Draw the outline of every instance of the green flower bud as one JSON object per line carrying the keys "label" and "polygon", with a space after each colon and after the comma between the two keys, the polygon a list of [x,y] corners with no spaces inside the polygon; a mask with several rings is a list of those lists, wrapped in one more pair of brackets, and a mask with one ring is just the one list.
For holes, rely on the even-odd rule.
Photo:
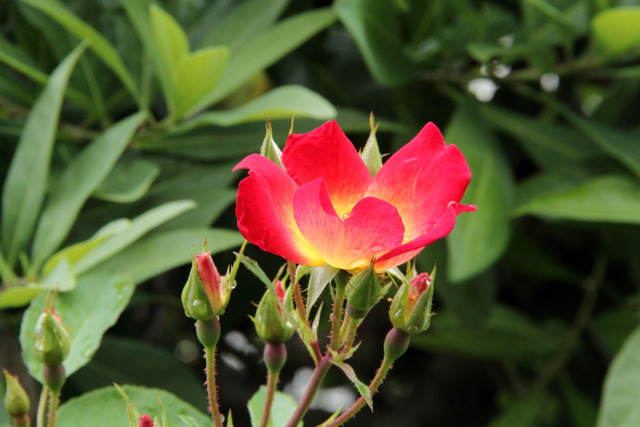
{"label": "green flower bud", "polygon": [[379,302],[384,293],[379,280],[374,270],[374,262],[369,267],[353,277],[349,284],[351,291],[347,299],[346,313],[352,318],[358,320],[363,319],[372,307]]}
{"label": "green flower bud", "polygon": [[267,119],[266,126],[266,135],[260,150],[260,154],[273,162],[281,168],[284,169],[284,166],[282,160],[282,153],[280,149],[273,139],[272,134],[272,127],[271,123],[269,119]]}
{"label": "green flower bud", "polygon": [[68,333],[62,324],[60,317],[54,312],[53,305],[53,300],[44,310],[37,322],[35,328],[35,336],[34,343],[36,356],[43,364],[51,366],[60,365],[66,358],[69,352],[70,346]]}
{"label": "green flower bud", "polygon": [[[5,370],[3,369],[6,380],[6,391],[4,401],[5,408],[8,414],[13,418],[19,420],[23,419],[24,417],[28,420],[28,414],[30,407],[30,403],[29,398],[26,392],[19,382],[18,378],[11,375]],[[27,424],[14,424],[15,425],[29,425]]]}
{"label": "green flower bud", "polygon": [[382,168],[382,158],[377,141],[376,134],[379,124],[374,124],[374,117],[372,112],[370,115],[370,134],[365,146],[360,154],[361,157],[368,169],[372,177],[376,175],[378,171]]}
{"label": "green flower bud", "polygon": [[[421,273],[414,278],[410,283],[403,284],[397,292],[391,304],[389,313],[391,322],[398,330],[409,335],[413,335],[425,331],[429,326],[431,315],[431,309],[434,290],[433,279],[426,273]],[[435,268],[431,276],[435,278]]]}
{"label": "green flower bud", "polygon": [[277,281],[275,287],[276,292],[279,302],[269,289],[263,296],[258,306],[255,318],[252,318],[258,335],[262,340],[268,343],[283,343],[289,340],[292,336],[295,329],[287,317],[293,313],[293,304],[291,290],[290,286],[286,291],[283,289],[281,281]]}
{"label": "green flower bud", "polygon": [[182,292],[182,302],[186,316],[198,320],[209,320],[216,316],[215,314],[206,291],[198,273],[198,269],[195,254],[192,257],[192,267],[188,279]]}

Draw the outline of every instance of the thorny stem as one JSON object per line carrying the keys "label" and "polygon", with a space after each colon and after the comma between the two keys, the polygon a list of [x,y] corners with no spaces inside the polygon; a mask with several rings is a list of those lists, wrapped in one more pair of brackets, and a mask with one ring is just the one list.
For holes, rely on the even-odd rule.
{"label": "thorny stem", "polygon": [[289,422],[286,425],[286,427],[294,427],[298,425],[309,408],[318,390],[323,379],[331,365],[332,356],[330,352],[327,352],[320,360],[315,369],[305,392]]}
{"label": "thorny stem", "polygon": [[[359,397],[354,404],[334,420],[322,425],[328,427],[334,427],[342,425],[356,414],[366,403],[364,397]],[[368,387],[372,395],[376,393],[379,387],[394,363],[384,358],[374,378]]]}
{"label": "thorny stem", "polygon": [[44,427],[45,423],[45,418],[47,402],[48,397],[49,393],[49,388],[45,385],[42,389],[39,402],[36,421],[37,423],[37,427]]}
{"label": "thorny stem", "polygon": [[48,418],[48,422],[47,427],[55,427],[59,402],[59,391],[50,390]]}
{"label": "thorny stem", "polygon": [[[288,261],[287,266],[290,278],[293,288],[293,295],[295,303],[295,308],[300,318],[306,321],[308,329],[311,330],[311,326],[307,317],[307,313],[304,300],[299,282],[296,279],[296,264],[291,261]],[[313,352],[313,357],[316,363],[323,357],[317,341],[313,341],[310,345],[310,347]]]}
{"label": "thorny stem", "polygon": [[336,290],[332,318],[332,324],[331,341],[330,346],[331,350],[336,351],[340,348],[341,340],[340,326],[342,322],[343,308],[346,291],[346,285],[337,280],[336,281]]}
{"label": "thorny stem", "polygon": [[276,388],[279,378],[279,372],[272,372],[270,369],[268,372],[266,390],[266,396],[262,419],[261,423],[261,427],[267,427],[269,423],[270,416],[273,399],[275,394]]}
{"label": "thorny stem", "polygon": [[218,427],[223,427],[223,425],[217,399],[217,388],[215,378],[216,373],[215,368],[215,347],[211,348],[205,347],[206,371],[206,380],[209,403],[209,406],[215,426]]}

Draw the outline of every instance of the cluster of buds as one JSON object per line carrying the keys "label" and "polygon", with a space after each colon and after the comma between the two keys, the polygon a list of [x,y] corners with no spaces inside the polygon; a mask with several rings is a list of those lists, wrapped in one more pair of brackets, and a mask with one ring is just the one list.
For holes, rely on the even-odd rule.
{"label": "cluster of buds", "polygon": [[14,426],[26,427],[30,426],[30,418],[28,414],[30,407],[30,401],[26,392],[20,383],[17,377],[11,376],[5,369],[4,371],[6,382],[6,391],[4,399],[5,408],[12,420]]}
{"label": "cluster of buds", "polygon": [[63,362],[66,358],[69,352],[70,346],[69,335],[62,322],[61,318],[54,312],[54,306],[55,294],[51,298],[47,296],[45,307],[36,324],[34,336],[34,344],[36,357],[43,363],[43,376],[44,382],[52,391],[59,392],[66,378]]}

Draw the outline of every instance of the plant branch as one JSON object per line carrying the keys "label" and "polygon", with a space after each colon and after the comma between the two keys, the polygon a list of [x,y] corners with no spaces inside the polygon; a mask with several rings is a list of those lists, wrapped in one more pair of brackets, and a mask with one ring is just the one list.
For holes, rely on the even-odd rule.
{"label": "plant branch", "polygon": [[308,410],[318,390],[323,379],[331,365],[332,356],[330,352],[327,352],[320,360],[315,369],[305,392],[289,422],[286,425],[286,427],[297,427],[300,422]]}
{"label": "plant branch", "polygon": [[209,348],[205,346],[206,372],[206,381],[209,403],[209,408],[211,412],[214,423],[216,427],[223,427],[222,420],[218,404],[217,393],[217,388],[215,378],[216,373],[215,368],[215,347]]}

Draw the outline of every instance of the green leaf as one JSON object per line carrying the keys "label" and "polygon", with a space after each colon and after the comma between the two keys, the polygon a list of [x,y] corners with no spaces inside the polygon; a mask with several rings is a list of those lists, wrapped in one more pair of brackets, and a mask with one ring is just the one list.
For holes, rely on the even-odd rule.
{"label": "green leaf", "polygon": [[123,228],[116,230],[112,232],[98,233],[93,237],[89,239],[67,247],[57,252],[49,258],[43,267],[42,274],[48,274],[58,263],[62,258],[67,259],[70,264],[75,265],[76,262],[90,252],[107,238],[119,231],[129,227],[129,221],[125,225],[119,222],[117,224],[122,224]]}
{"label": "green leaf", "polygon": [[[207,93],[214,89],[222,76],[228,60],[229,54],[229,49],[225,47],[211,47],[205,49],[199,50],[181,58],[176,65],[175,74],[176,100],[176,114],[179,116],[186,112]],[[192,115],[196,111],[191,111]]]}
{"label": "green leaf", "polygon": [[242,255],[241,261],[243,265],[257,277],[267,288],[272,289],[275,293],[275,290],[271,281],[256,261],[244,255]]}
{"label": "green leaf", "polygon": [[[207,411],[207,401],[202,382],[187,365],[176,359],[172,352],[161,348],[148,345],[137,339],[117,337],[106,335],[103,339],[101,346],[92,359],[90,363],[74,374],[71,380],[74,387],[83,391],[87,391],[111,385],[115,382],[119,384],[135,384],[167,390],[178,397],[194,404],[202,411]],[[157,375],[160,371],[164,375]]]}
{"label": "green leaf", "polygon": [[528,319],[516,311],[502,306],[495,306],[486,322],[481,327],[471,328],[466,324],[461,323],[454,314],[448,311],[441,312],[432,318],[431,325],[427,333],[421,334],[413,337],[411,343],[416,347],[474,357],[508,361],[529,361],[536,357],[547,357],[555,352],[560,342],[560,337],[551,334],[539,328]]}
{"label": "green leaf", "polygon": [[327,264],[321,266],[312,268],[307,291],[307,313],[315,303],[322,293],[325,288],[338,273],[340,270]]}
{"label": "green leaf", "polygon": [[594,426],[597,418],[597,409],[595,405],[576,385],[571,383],[571,381],[563,376],[560,383],[563,396],[566,402],[566,407],[572,423],[575,427],[590,427]]}
{"label": "green leaf", "polygon": [[169,111],[175,113],[177,100],[175,77],[178,63],[180,59],[188,55],[190,51],[188,39],[179,24],[166,12],[156,5],[151,5],[149,10],[150,12],[150,20],[151,34],[153,41],[153,57],[156,62],[156,72],[158,73],[168,105]]}
{"label": "green leaf", "polygon": [[[60,426],[71,427],[85,427],[88,420],[108,420],[108,425],[117,426],[128,426],[128,417],[122,397],[115,387],[106,387],[82,395],[63,404],[60,408],[57,421]],[[179,417],[192,418],[201,426],[211,425],[211,418],[167,391],[128,385],[121,387],[129,397],[133,405],[140,414],[148,414],[153,418],[161,415],[161,409],[157,399],[161,400],[167,415],[168,425],[175,426],[184,425]]]}
{"label": "green leaf", "polygon": [[92,142],[67,166],[51,191],[51,195],[43,211],[35,234],[33,248],[33,263],[37,266],[63,242],[74,223],[82,207],[91,194],[107,176],[128,145],[134,133],[144,120],[145,114],[140,112],[129,117],[112,126]]}
{"label": "green leaf", "polygon": [[621,349],[625,341],[640,324],[640,317],[635,309],[620,307],[619,308],[608,310],[597,315],[590,323],[589,328],[599,349],[606,355],[611,358]]}
{"label": "green leaf", "polygon": [[590,139],[607,153],[624,165],[637,176],[640,177],[640,149],[638,149],[638,139],[630,134],[586,119],[574,113],[567,108],[563,108],[563,113],[568,120],[587,137]]}
{"label": "green leaf", "polygon": [[[55,309],[68,329],[70,338],[70,352],[64,363],[67,375],[71,375],[89,361],[99,346],[104,332],[116,322],[120,314],[128,304],[135,287],[134,281],[123,275],[107,275],[99,273],[80,276],[76,288],[72,291],[58,294],[55,303]],[[45,294],[40,294],[32,302],[23,317],[20,335],[20,340],[23,351],[23,358],[32,376],[42,383],[42,363],[36,358],[33,342],[33,335],[36,323],[45,306]]]}
{"label": "green leaf", "polygon": [[334,22],[336,18],[334,13],[331,9],[325,8],[299,14],[276,24],[232,53],[222,77],[214,89],[207,94],[186,113],[188,115],[201,110],[221,100],[239,88],[258,72],[271,65],[306,41],[311,37],[326,28]]}
{"label": "green leaf", "polygon": [[325,99],[319,95],[301,86],[290,85],[276,88],[257,98],[235,109],[206,112],[185,123],[178,127],[177,132],[185,132],[194,128],[208,125],[229,126],[252,121],[263,121],[267,118],[272,119],[289,119],[293,116],[300,118],[309,118],[321,120],[333,119],[337,113],[334,107]]}
{"label": "green leaf", "polygon": [[106,240],[75,263],[75,270],[77,274],[81,274],[126,248],[141,237],[154,228],[196,206],[192,201],[185,200],[167,203],[152,209],[140,215],[131,221],[131,226],[126,232],[120,233]]}
{"label": "green leaf", "polygon": [[603,11],[592,18],[591,24],[593,37],[598,45],[605,55],[612,57],[621,55],[634,48],[640,47],[640,27],[638,23],[640,20],[640,7],[629,7],[613,8]]}
{"label": "green leaf", "polygon": [[212,28],[209,29],[209,33],[200,44],[201,47],[220,45],[224,45],[229,47],[233,51],[255,37],[259,37],[261,33],[270,25],[274,23],[291,0],[271,0],[267,2],[263,0],[249,0],[241,3],[222,17],[220,22]]}
{"label": "green leaf", "polygon": [[91,196],[93,197],[116,203],[129,203],[140,200],[147,192],[160,173],[160,167],[154,163],[143,159],[136,159],[131,161],[122,161],[118,162],[107,177],[102,182]]}
{"label": "green leaf", "polygon": [[0,61],[22,73],[34,81],[43,84],[47,82],[48,76],[37,68],[33,63],[32,59],[21,50],[8,41],[3,37],[0,36]]}
{"label": "green leaf", "polygon": [[108,40],[92,27],[79,18],[63,4],[56,0],[21,0],[25,3],[35,7],[49,16],[70,32],[81,39],[89,41],[91,50],[119,77],[121,81],[133,97],[137,100],[138,94],[137,87],[132,77],[113,46]]}
{"label": "green leaf", "polygon": [[474,276],[488,268],[502,256],[509,242],[511,231],[509,213],[512,204],[513,180],[508,163],[492,136],[471,106],[467,105],[457,112],[449,124],[445,133],[445,139],[448,143],[457,145],[466,158],[472,173],[472,179],[461,203],[477,205],[477,211],[459,215],[453,230],[447,238],[448,250],[448,261],[447,278],[454,282],[461,282]]}
{"label": "green leaf", "polygon": [[363,382],[359,380],[353,368],[349,364],[342,362],[339,363],[332,359],[332,364],[340,368],[347,377],[353,384],[356,388],[358,392],[366,402],[369,408],[373,411],[372,395],[368,387]]}
{"label": "green leaf", "polygon": [[135,283],[139,283],[175,267],[188,263],[191,259],[193,247],[200,248],[206,238],[208,243],[207,250],[214,254],[240,246],[244,240],[239,232],[230,230],[211,228],[196,228],[194,229],[181,229],[155,233],[144,238],[120,252],[105,262],[98,266],[96,271],[108,272],[113,271],[126,271],[132,278]]}
{"label": "green leaf", "polygon": [[29,304],[33,298],[35,298],[38,294],[42,292],[41,288],[34,284],[28,284],[23,286],[16,286],[4,289],[0,294],[0,309],[22,307]]}
{"label": "green leaf", "polygon": [[2,241],[9,264],[13,265],[19,252],[24,249],[33,232],[44,197],[48,179],[50,162],[59,115],[66,86],[74,66],[85,48],[84,44],[77,48],[56,68],[29,114],[4,183],[2,199]]}
{"label": "green leaf", "polygon": [[624,345],[611,364],[605,379],[598,418],[597,427],[606,427],[610,426],[623,427],[632,427],[640,424],[640,407],[638,403],[640,396],[638,385],[640,381],[640,327],[638,327],[626,341]]}
{"label": "green leaf", "polygon": [[334,7],[340,19],[351,35],[358,46],[369,69],[374,78],[380,83],[387,86],[396,86],[407,82],[414,78],[415,69],[412,63],[404,53],[406,49],[402,42],[400,21],[396,13],[392,2],[376,0],[341,0],[336,2]]}
{"label": "green leaf", "polygon": [[635,179],[623,176],[612,176],[606,175],[593,178],[566,189],[549,193],[540,197],[525,201],[517,205],[512,212],[515,216],[529,214],[566,219],[584,221],[615,222],[640,224],[640,183]]}
{"label": "green leaf", "polygon": [[[270,427],[281,427],[285,426],[295,411],[297,403],[291,395],[281,392],[276,391],[274,397],[272,408],[270,414],[268,425]],[[264,404],[266,399],[266,387],[263,385],[251,398],[248,403],[248,408],[251,420],[253,426],[257,426],[261,425],[261,421],[264,408]],[[301,426],[302,422],[298,424]]]}

